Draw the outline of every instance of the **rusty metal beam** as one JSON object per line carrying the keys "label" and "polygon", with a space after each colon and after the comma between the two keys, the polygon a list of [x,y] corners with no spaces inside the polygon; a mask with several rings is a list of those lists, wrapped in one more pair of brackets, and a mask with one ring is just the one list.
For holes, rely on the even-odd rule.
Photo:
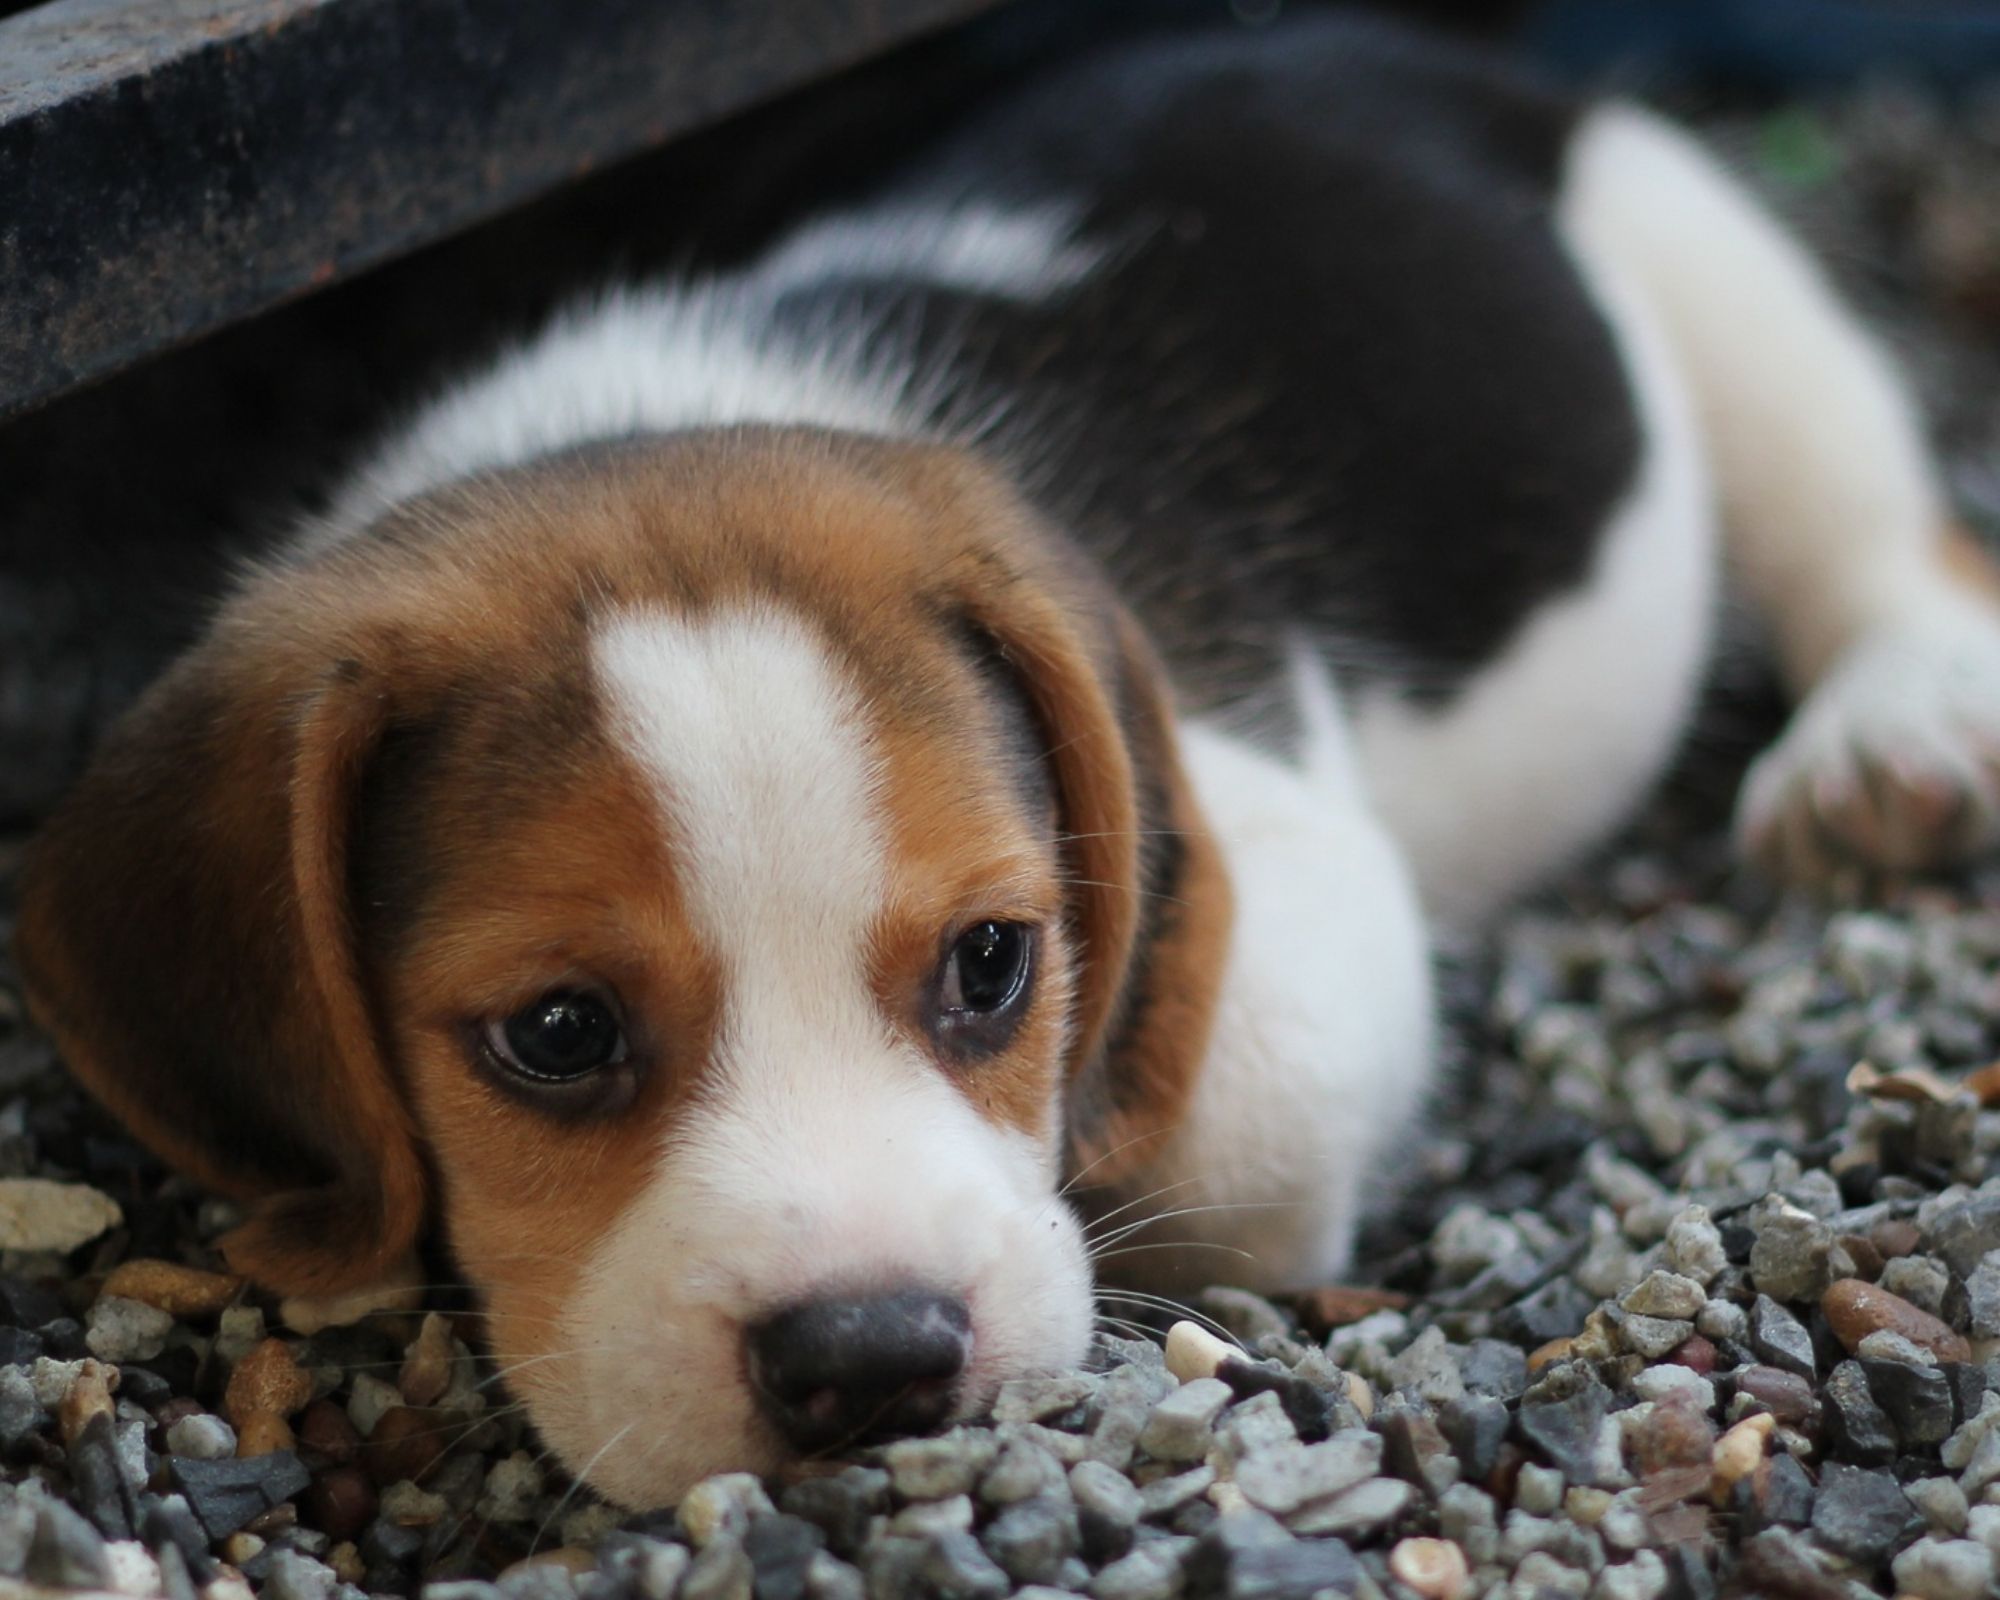
{"label": "rusty metal beam", "polygon": [[994,0],[54,0],[0,19],[0,418],[69,388],[469,225],[565,181],[990,6]]}

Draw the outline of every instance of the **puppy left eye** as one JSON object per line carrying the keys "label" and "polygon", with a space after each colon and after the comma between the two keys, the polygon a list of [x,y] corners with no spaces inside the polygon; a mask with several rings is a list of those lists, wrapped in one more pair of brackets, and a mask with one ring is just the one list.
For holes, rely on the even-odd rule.
{"label": "puppy left eye", "polygon": [[960,935],[945,959],[938,1002],[946,1022],[995,1017],[1016,1007],[1027,987],[1032,945],[1031,931],[1022,924],[990,920],[976,924]]}
{"label": "puppy left eye", "polygon": [[544,995],[510,1015],[486,1022],[482,1038],[488,1052],[510,1072],[536,1083],[559,1084],[574,1082],[623,1061],[627,1053],[624,1031],[615,1012],[606,1000],[587,991],[557,990]]}

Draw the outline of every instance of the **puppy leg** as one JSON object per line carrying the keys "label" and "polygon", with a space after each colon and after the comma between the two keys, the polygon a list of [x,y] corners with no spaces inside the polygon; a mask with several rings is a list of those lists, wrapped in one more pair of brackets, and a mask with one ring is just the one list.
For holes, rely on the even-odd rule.
{"label": "puppy leg", "polygon": [[[1355,1223],[1385,1150],[1405,1133],[1431,1078],[1434,1039],[1428,949],[1411,875],[1399,848],[1368,806],[1324,671],[1302,661],[1299,676],[1309,738],[1302,764],[1282,763],[1202,725],[1183,730],[1183,760],[1230,871],[1236,907],[1234,932],[1212,1038],[1189,1115],[1110,1203],[1150,1196],[1096,1229],[1105,1281],[1180,1290],[1220,1281],[1269,1291],[1335,1282],[1348,1265]],[[1106,1242],[1145,1214],[1128,1241]]]}
{"label": "puppy leg", "polygon": [[1881,351],[1857,325],[1804,252],[1688,138],[1630,107],[1598,111],[1577,133],[1563,199],[1563,225],[1581,255],[1633,285],[1663,321],[1697,402],[1726,523],[1729,554],[1739,582],[1771,623],[1784,672],[1800,704],[1782,739],[1753,766],[1738,803],[1738,835],[1745,852],[1791,880],[1827,884],[1873,870],[1918,870],[1961,858],[2000,840],[2000,586],[1986,557],[1951,528],[1915,411]]}

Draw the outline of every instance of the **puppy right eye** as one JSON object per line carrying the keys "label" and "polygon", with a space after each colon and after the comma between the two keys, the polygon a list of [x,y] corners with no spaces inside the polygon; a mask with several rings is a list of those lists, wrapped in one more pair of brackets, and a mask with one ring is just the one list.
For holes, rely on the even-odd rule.
{"label": "puppy right eye", "polygon": [[535,1085],[572,1084],[625,1061],[628,1051],[624,1030],[616,1012],[604,997],[585,990],[556,990],[542,996],[508,1016],[486,1021],[480,1037],[487,1053],[501,1068]]}

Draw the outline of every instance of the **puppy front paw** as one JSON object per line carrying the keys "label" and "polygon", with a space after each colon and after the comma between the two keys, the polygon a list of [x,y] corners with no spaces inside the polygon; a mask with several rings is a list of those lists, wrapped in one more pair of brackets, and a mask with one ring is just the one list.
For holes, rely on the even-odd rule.
{"label": "puppy front paw", "polygon": [[1799,707],[1779,741],[1752,765],[1739,795],[1735,830],[1741,852],[1785,882],[1826,889],[1847,888],[1874,875],[1919,872],[1959,863],[2000,843],[2000,614],[1969,604],[1943,609],[1935,616],[1869,633],[1850,646]]}

